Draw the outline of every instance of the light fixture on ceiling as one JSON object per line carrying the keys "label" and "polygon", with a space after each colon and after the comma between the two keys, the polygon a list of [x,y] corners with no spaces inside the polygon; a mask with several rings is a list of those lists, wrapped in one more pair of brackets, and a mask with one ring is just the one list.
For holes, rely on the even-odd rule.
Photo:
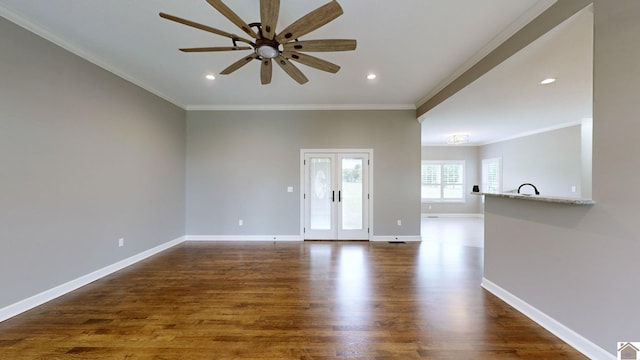
{"label": "light fixture on ceiling", "polygon": [[215,80],[216,77],[212,74],[207,74],[205,77],[206,79],[211,80]]}
{"label": "light fixture on ceiling", "polygon": [[369,80],[373,80],[377,78],[377,75],[373,73],[369,73],[367,76],[368,81]]}
{"label": "light fixture on ceiling", "polygon": [[456,145],[465,144],[469,142],[469,135],[467,134],[454,134],[447,137],[447,144],[454,145]]}
{"label": "light fixture on ceiling", "polygon": [[547,85],[555,82],[557,80],[554,78],[547,78],[543,80],[539,83],[541,84],[544,85]]}
{"label": "light fixture on ceiling", "polygon": [[260,22],[247,23],[221,0],[206,0],[219,13],[233,23],[246,34],[248,38],[242,37],[176,16],[161,12],[159,16],[167,20],[228,38],[232,42],[232,46],[219,46],[180,48],[179,51],[191,53],[237,51],[251,50],[252,54],[247,54],[223,70],[218,74],[225,75],[233,73],[253,60],[258,60],[260,64],[260,80],[263,85],[270,84],[272,79],[272,62],[276,62],[293,80],[300,84],[306,84],[309,80],[291,61],[298,62],[332,74],[340,71],[340,66],[304,53],[309,52],[327,52],[356,50],[357,41],[353,39],[331,39],[299,40],[299,38],[327,24],[343,14],[343,8],[334,0],[306,14],[279,32],[275,32],[280,12],[280,0],[261,0],[259,6]]}
{"label": "light fixture on ceiling", "polygon": [[275,58],[280,55],[279,47],[278,43],[272,40],[266,39],[257,39],[256,42],[256,46],[255,50],[256,54],[264,59],[271,59]]}

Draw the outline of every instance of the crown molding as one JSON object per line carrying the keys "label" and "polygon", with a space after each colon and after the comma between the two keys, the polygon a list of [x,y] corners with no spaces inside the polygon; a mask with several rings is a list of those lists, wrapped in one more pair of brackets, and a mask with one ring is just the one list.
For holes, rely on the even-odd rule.
{"label": "crown molding", "polygon": [[343,110],[341,111],[353,110],[416,110],[415,105],[411,104],[266,104],[262,105],[190,105],[186,106],[186,111],[298,111],[321,110]]}
{"label": "crown molding", "polygon": [[502,142],[516,139],[538,134],[540,134],[574,126],[582,125],[586,119],[581,119],[583,120],[564,123],[538,129],[530,131],[520,133],[506,137],[488,141],[484,142],[471,142],[466,144],[460,145],[449,144],[435,143],[422,143],[421,145],[425,147],[478,147]]}
{"label": "crown molding", "polygon": [[531,131],[521,133],[507,137],[482,143],[477,146],[482,146],[497,143],[516,139],[533,135],[549,132],[566,128],[574,126],[582,125],[582,120],[577,121],[559,124],[539,129]]}
{"label": "crown molding", "polygon": [[[441,82],[423,97],[416,102],[416,108],[425,103],[441,91],[477,63],[497,48],[503,43],[558,1],[556,0],[541,0],[533,6],[513,22],[509,26],[496,36],[488,43],[471,57],[459,68],[453,73]],[[424,114],[421,114],[418,118],[421,123]]]}
{"label": "crown molding", "polygon": [[129,82],[169,102],[185,110],[185,106],[176,100],[166,95],[131,75],[113,66],[106,61],[102,59],[92,55],[88,52],[80,47],[68,42],[52,33],[46,29],[26,19],[25,17],[14,10],[10,9],[4,5],[0,4],[0,16],[56,45],[89,62]]}

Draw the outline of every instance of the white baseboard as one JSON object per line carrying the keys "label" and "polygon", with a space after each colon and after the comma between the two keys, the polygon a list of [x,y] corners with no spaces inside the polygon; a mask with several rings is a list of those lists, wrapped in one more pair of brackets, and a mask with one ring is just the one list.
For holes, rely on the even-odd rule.
{"label": "white baseboard", "polygon": [[15,316],[75,290],[90,283],[150,257],[160,252],[184,242],[184,236],[160,245],[140,253],[118,262],[48,290],[0,309],[0,322],[4,321]]}
{"label": "white baseboard", "polygon": [[[253,241],[257,242],[262,241],[304,241],[304,237],[297,235],[185,235],[185,241],[219,242],[224,241],[240,241],[249,242]],[[377,241],[381,242],[394,241],[402,241],[409,242],[422,241],[421,235],[409,236],[397,236],[391,235],[389,236],[372,236],[370,241],[374,242]]]}
{"label": "white baseboard", "polygon": [[422,241],[422,239],[420,235],[410,236],[396,236],[390,235],[392,236],[372,236],[370,240],[370,241],[375,242],[384,242],[395,241],[414,242],[418,242]]}
{"label": "white baseboard", "polygon": [[437,217],[438,218],[484,218],[484,214],[482,213],[422,213],[421,216],[423,218]]}
{"label": "white baseboard", "polygon": [[561,323],[514,295],[484,277],[482,283],[482,287],[496,296],[555,335],[580,352],[591,359],[607,360],[615,360],[616,356],[600,347]]}
{"label": "white baseboard", "polygon": [[296,235],[185,235],[185,241],[304,241],[303,237]]}

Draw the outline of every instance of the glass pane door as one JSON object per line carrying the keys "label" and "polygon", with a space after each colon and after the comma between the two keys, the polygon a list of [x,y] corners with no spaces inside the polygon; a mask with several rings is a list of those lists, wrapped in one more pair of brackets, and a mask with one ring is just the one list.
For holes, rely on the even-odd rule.
{"label": "glass pane door", "polygon": [[333,162],[331,157],[311,157],[309,163],[309,183],[310,187],[309,196],[309,210],[310,222],[309,226],[311,230],[332,230],[332,202],[335,196],[332,184],[332,164]]}
{"label": "glass pane door", "polygon": [[340,178],[338,201],[338,239],[363,240],[369,239],[368,211],[369,198],[368,200],[369,190],[368,180],[369,178],[369,163],[368,154],[364,153],[343,153],[338,155],[339,170]]}
{"label": "glass pane door", "polygon": [[340,197],[342,209],[341,210],[341,228],[344,230],[361,230],[363,226],[363,179],[362,172],[364,167],[362,158],[341,158],[342,172],[342,180]]}
{"label": "glass pane door", "polygon": [[369,187],[368,183],[369,169],[369,162],[368,153],[350,153],[346,152],[304,153],[304,239],[325,240],[365,240],[369,239]]}

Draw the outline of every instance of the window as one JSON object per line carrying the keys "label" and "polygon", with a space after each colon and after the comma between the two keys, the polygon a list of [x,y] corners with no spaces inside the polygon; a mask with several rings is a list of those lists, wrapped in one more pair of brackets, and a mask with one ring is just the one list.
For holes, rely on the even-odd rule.
{"label": "window", "polygon": [[482,159],[482,192],[493,193],[498,193],[502,191],[502,185],[501,162],[501,158],[492,158],[488,159]]}
{"label": "window", "polygon": [[464,193],[464,161],[423,161],[421,171],[421,197],[424,202],[464,202],[465,198]]}

